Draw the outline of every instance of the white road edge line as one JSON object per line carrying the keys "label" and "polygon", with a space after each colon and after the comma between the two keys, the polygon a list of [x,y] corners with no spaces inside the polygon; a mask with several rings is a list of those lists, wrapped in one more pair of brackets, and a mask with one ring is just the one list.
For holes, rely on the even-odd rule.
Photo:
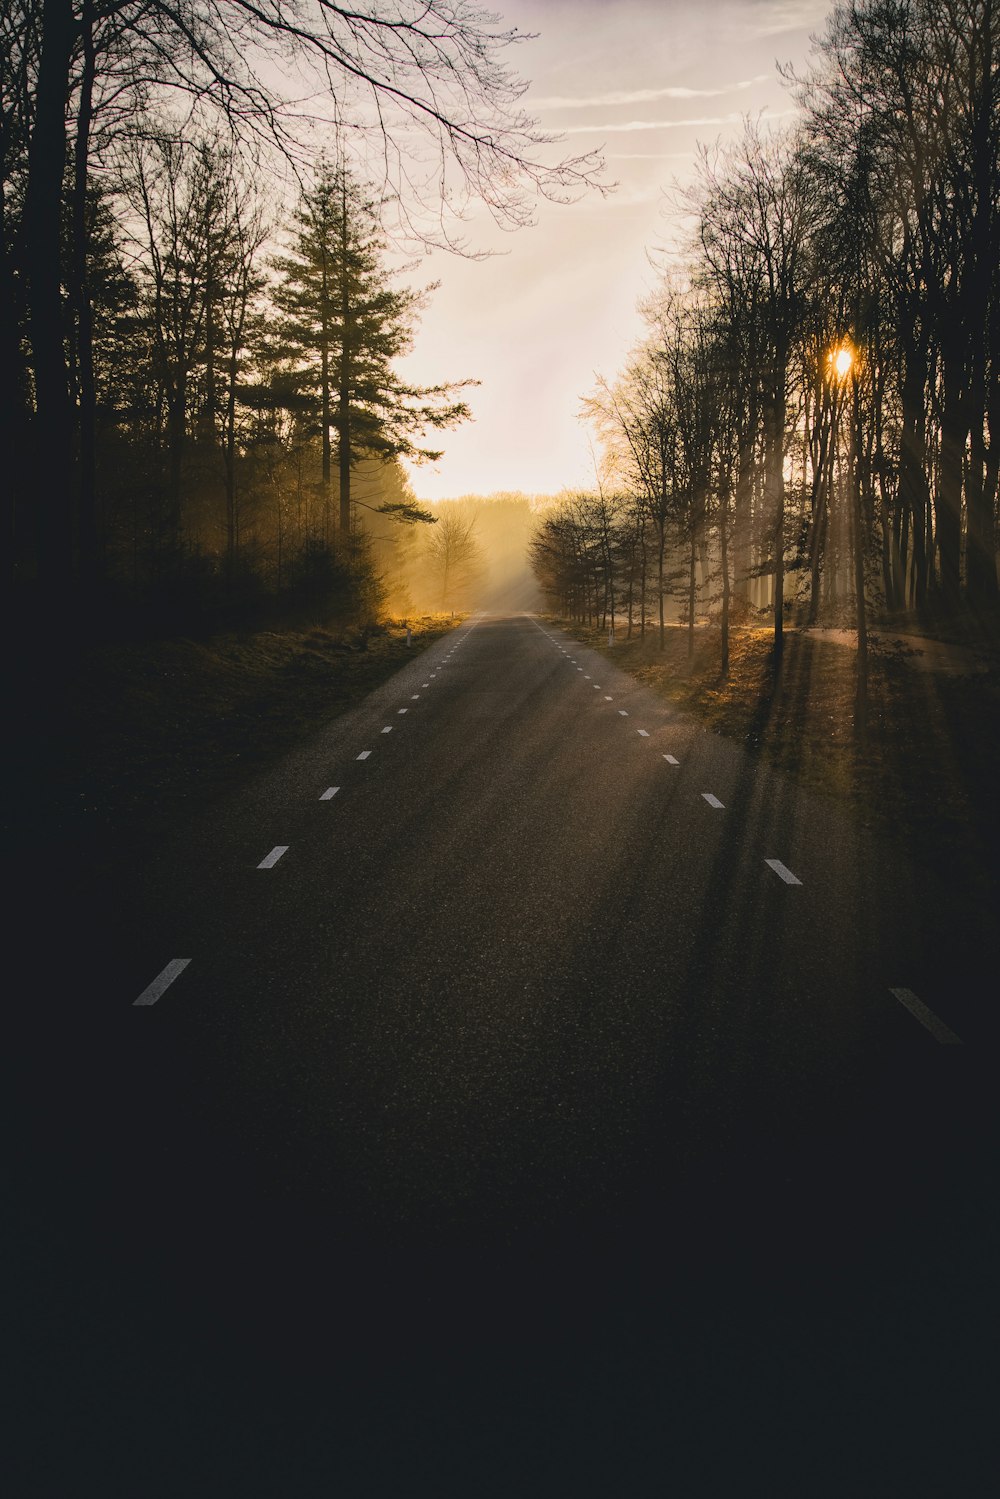
{"label": "white road edge line", "polygon": [[724,805],[713,793],[702,793],[702,796],[710,806],[716,809],[724,809]]}
{"label": "white road edge line", "polygon": [[189,964],[191,960],[185,958],[171,960],[160,973],[147,987],[133,1003],[133,1007],[138,1006],[150,1006],[156,1003],[165,991]]}
{"label": "white road edge line", "polygon": [[268,855],[258,864],[257,869],[272,869],[288,849],[289,846],[279,846],[274,847]]}
{"label": "white road edge line", "polygon": [[330,800],[339,792],[340,787],[336,786],[331,786],[322,793],[320,800]]}
{"label": "white road edge line", "polygon": [[784,882],[790,885],[801,885],[802,883],[781,861],[774,859],[766,859],[765,862]]}
{"label": "white road edge line", "polygon": [[941,1045],[963,1045],[961,1039],[953,1032],[908,988],[890,988],[890,992],[935,1038]]}

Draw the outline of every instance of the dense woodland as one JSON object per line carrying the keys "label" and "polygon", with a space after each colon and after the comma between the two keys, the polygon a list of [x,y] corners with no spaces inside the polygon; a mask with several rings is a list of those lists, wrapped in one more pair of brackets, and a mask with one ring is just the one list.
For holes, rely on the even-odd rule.
{"label": "dense woodland", "polygon": [[416,552],[427,561],[427,601],[465,598],[471,540],[456,512],[443,528],[415,501],[401,462],[435,457],[439,433],[467,416],[460,384],[415,389],[397,374],[430,289],[412,289],[413,253],[440,244],[463,254],[462,211],[476,199],[508,228],[527,222],[538,194],[564,198],[595,184],[600,164],[586,157],[543,166],[539,147],[549,143],[517,103],[524,86],[502,60],[516,38],[468,0],[368,5],[355,12],[323,0],[305,0],[294,9],[230,0],[12,0],[0,18],[0,419],[4,429],[4,578],[22,618],[71,622],[84,636],[118,621],[184,628],[297,617],[374,616],[391,588],[414,594]]}
{"label": "dense woodland", "polygon": [[867,632],[872,613],[997,624],[998,473],[1000,469],[1000,5],[994,0],[860,0],[835,8],[806,77],[786,79],[803,110],[794,132],[777,134],[750,120],[735,145],[702,151],[696,186],[673,195],[671,210],[689,248],[684,271],[674,262],[644,309],[647,333],[616,380],[601,382],[584,404],[603,444],[602,484],[546,517],[533,546],[535,572],[554,608],[602,626],[624,617],[629,631],[679,618],[714,617],[722,629],[722,670],[727,668],[731,622],[773,620],[775,659],[780,660],[785,620],[856,625],[859,645],[859,706],[863,714]]}

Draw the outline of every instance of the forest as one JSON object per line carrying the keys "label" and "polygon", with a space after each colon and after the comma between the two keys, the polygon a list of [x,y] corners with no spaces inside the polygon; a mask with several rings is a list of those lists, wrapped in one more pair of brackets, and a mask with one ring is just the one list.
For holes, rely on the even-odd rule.
{"label": "forest", "polygon": [[468,598],[469,518],[442,524],[415,497],[402,462],[438,458],[440,433],[467,418],[467,377],[423,389],[397,373],[433,289],[409,284],[420,253],[438,244],[466,255],[461,225],[468,204],[480,201],[506,229],[527,221],[537,196],[571,196],[594,185],[599,164],[588,156],[542,165],[542,137],[517,102],[524,87],[502,59],[515,37],[470,3],[369,8],[363,16],[321,0],[296,8],[182,0],[14,0],[0,20],[0,418],[4,451],[4,574],[16,618],[93,638],[138,630],[181,633],[315,621],[376,620],[395,587],[412,604],[417,554],[426,562],[425,608],[453,608]]}
{"label": "forest", "polygon": [[707,618],[719,629],[722,674],[728,671],[731,626],[766,622],[773,630],[773,660],[780,663],[786,625],[840,624],[857,630],[857,717],[864,721],[868,639],[873,622],[909,618],[939,628],[995,632],[997,621],[997,505],[1000,468],[1000,7],[988,0],[863,0],[835,8],[804,75],[785,78],[800,108],[794,129],[781,131],[749,118],[735,143],[701,150],[694,186],[674,191],[668,208],[685,253],[660,266],[659,284],[643,308],[646,332],[616,379],[601,380],[583,404],[601,447],[600,484],[546,516],[533,543],[533,568],[554,611],[605,629],[617,619],[633,634],[683,621],[692,650],[696,622]]}

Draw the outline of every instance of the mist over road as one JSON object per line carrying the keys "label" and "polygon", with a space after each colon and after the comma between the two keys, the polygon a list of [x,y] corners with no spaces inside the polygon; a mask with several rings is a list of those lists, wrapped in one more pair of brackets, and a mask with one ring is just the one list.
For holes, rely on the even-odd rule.
{"label": "mist over road", "polygon": [[996,1033],[982,979],[992,939],[934,879],[857,826],[848,809],[811,794],[709,733],[553,627],[523,615],[470,619],[270,771],[156,849],[122,881],[77,887],[32,970],[44,1036],[15,1093],[24,1157],[16,1179],[20,1400],[31,1439],[22,1492],[242,1495],[453,1495],[870,1494],[976,1492],[989,1446],[996,1240],[994,1068]]}

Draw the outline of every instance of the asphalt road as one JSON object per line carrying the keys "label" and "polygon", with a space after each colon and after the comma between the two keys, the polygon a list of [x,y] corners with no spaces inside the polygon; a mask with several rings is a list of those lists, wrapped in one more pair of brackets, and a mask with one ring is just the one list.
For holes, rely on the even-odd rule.
{"label": "asphalt road", "polygon": [[974,1495],[993,1487],[997,1384],[996,927],[902,852],[871,837],[846,808],[806,792],[696,725],[556,629],[523,615],[469,620],[282,762],[122,870],[52,872],[44,939],[14,934],[23,973],[7,1003],[26,1017],[29,1044],[15,1053],[12,1302],[18,1494],[355,1496]]}

